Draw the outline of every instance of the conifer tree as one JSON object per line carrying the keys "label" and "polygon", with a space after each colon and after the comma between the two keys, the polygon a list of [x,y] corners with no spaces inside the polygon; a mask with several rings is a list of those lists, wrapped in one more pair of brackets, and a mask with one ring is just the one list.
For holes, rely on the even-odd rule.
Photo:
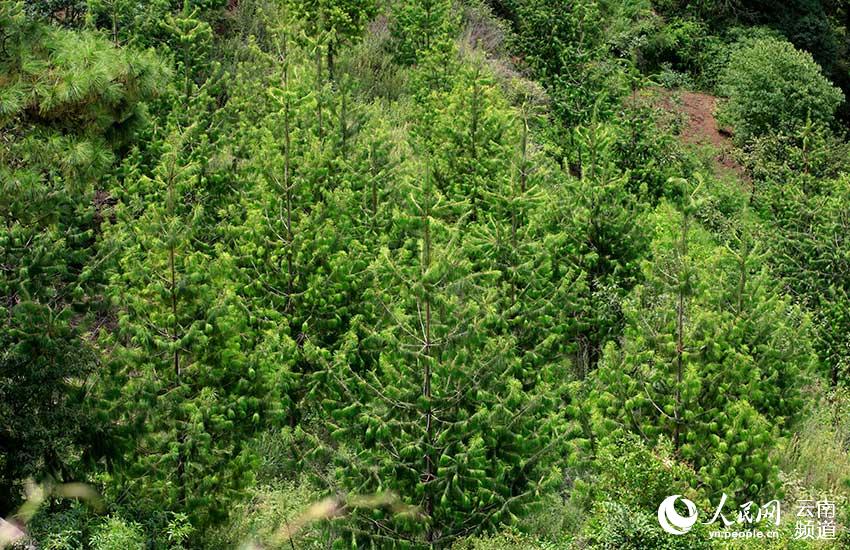
{"label": "conifer tree", "polygon": [[771,252],[770,261],[777,273],[788,285],[801,304],[811,312],[816,335],[815,343],[824,373],[834,385],[846,383],[850,360],[850,344],[845,336],[850,328],[850,317],[847,313],[850,302],[850,273],[848,229],[850,224],[846,203],[850,182],[847,177],[831,178],[811,178],[799,174],[764,182],[756,201],[756,209],[768,220],[762,234]]}
{"label": "conifer tree", "polygon": [[32,21],[25,16],[22,2],[6,2],[0,5],[0,38],[4,55],[0,59],[3,82],[0,94],[0,209],[4,222],[0,237],[0,346],[0,511],[12,511],[21,500],[21,482],[28,477],[66,481],[80,474],[80,462],[101,458],[110,450],[106,425],[94,413],[97,357],[85,333],[103,323],[105,317],[99,289],[101,274],[94,250],[99,214],[93,206],[96,190],[102,189],[103,177],[111,171],[116,149],[129,140],[144,118],[141,102],[162,91],[164,68],[152,55],[118,49],[92,32],[79,33]]}
{"label": "conifer tree", "polygon": [[568,129],[588,121],[595,107],[604,115],[612,112],[612,97],[622,93],[613,82],[606,82],[615,71],[600,71],[604,26],[600,5],[596,2],[584,0],[576,2],[561,0],[524,0],[516,3],[517,45],[526,54],[528,64],[551,94],[553,103],[552,108],[557,119]]}
{"label": "conifer tree", "polygon": [[[562,422],[555,411],[561,375],[556,366],[538,369],[530,391],[526,388],[512,338],[496,332],[501,323],[491,282],[494,274],[474,271],[449,214],[453,208],[433,182],[429,166],[425,165],[419,181],[410,181],[405,210],[397,213],[397,222],[405,231],[399,248],[383,247],[371,268],[376,284],[370,295],[378,312],[376,325],[361,329],[366,335],[359,345],[355,333],[332,359],[339,397],[329,400],[334,440],[352,450],[339,465],[341,485],[360,493],[394,489],[406,503],[419,506],[420,515],[394,516],[390,512],[356,518],[355,533],[365,533],[359,525],[374,523],[373,536],[400,544],[418,542],[442,548],[461,535],[510,521],[535,493],[558,477],[552,469]],[[358,366],[358,348],[362,346],[376,355],[376,361],[365,369]]]}
{"label": "conifer tree", "polygon": [[247,92],[256,85],[267,84],[264,100],[272,107],[253,125],[240,128],[238,148],[245,159],[239,177],[245,184],[240,198],[241,212],[232,219],[228,232],[233,238],[240,279],[245,282],[241,293],[248,301],[251,312],[262,325],[275,330],[297,350],[286,362],[297,376],[288,387],[287,402],[293,405],[288,412],[288,423],[295,425],[305,411],[300,402],[306,393],[311,366],[308,353],[320,338],[333,342],[334,332],[326,334],[308,304],[325,301],[327,288],[310,286],[326,274],[327,256],[313,261],[311,247],[323,249],[334,245],[334,235],[316,231],[314,216],[321,215],[323,194],[330,191],[321,185],[338,175],[331,172],[329,158],[331,150],[314,131],[317,125],[311,100],[311,80],[316,74],[302,48],[283,33],[279,38],[276,55],[282,65],[245,87]]}
{"label": "conifer tree", "polygon": [[488,215],[507,220],[509,213],[493,211],[494,204],[486,204],[493,194],[500,194],[507,185],[514,148],[518,140],[511,131],[509,110],[504,99],[483,65],[483,60],[473,60],[470,64],[461,67],[453,79],[453,88],[433,104],[440,106],[430,131],[431,147],[434,152],[433,175],[436,184],[448,199],[459,204],[464,203],[464,212],[458,212],[457,217],[468,212],[468,222],[473,223]]}
{"label": "conifer tree", "polygon": [[276,364],[290,352],[285,341],[248,331],[246,311],[233,286],[233,261],[227,254],[200,239],[199,230],[204,227],[205,188],[197,163],[186,160],[190,130],[172,127],[162,146],[161,159],[151,175],[128,174],[128,199],[117,207],[117,220],[109,235],[119,255],[110,285],[114,304],[119,310],[117,337],[107,342],[113,349],[112,367],[116,373],[113,409],[120,423],[126,427],[127,463],[120,473],[118,482],[137,498],[134,503],[140,510],[167,510],[189,514],[197,528],[226,514],[228,502],[252,480],[252,457],[245,445],[245,434],[261,428],[276,412],[275,396],[286,373]]}
{"label": "conifer tree", "polygon": [[316,41],[323,43],[325,49],[326,65],[329,79],[334,80],[335,74],[335,57],[343,45],[352,43],[360,39],[366,26],[377,13],[378,6],[376,0],[299,0],[290,2],[291,9],[295,17],[301,19],[306,22],[308,31]]}
{"label": "conifer tree", "polygon": [[450,0],[424,0],[420,2],[399,2],[393,9],[391,30],[395,40],[396,57],[399,62],[407,64],[415,64],[421,62],[424,57],[429,56],[440,60],[450,54],[453,48],[452,39],[457,24]]}
{"label": "conifer tree", "polygon": [[[515,113],[514,127],[520,126],[517,133],[509,132],[502,126],[485,147],[496,154],[514,158],[510,163],[494,160],[478,168],[486,177],[481,179],[480,220],[469,224],[467,242],[476,271],[496,270],[499,274],[498,308],[502,313],[505,331],[514,337],[524,369],[533,372],[541,365],[574,365],[579,331],[583,326],[580,320],[587,308],[581,303],[585,294],[583,275],[569,257],[554,258],[549,252],[555,241],[566,236],[564,230],[549,225],[541,218],[551,213],[552,205],[568,196],[557,191],[563,183],[561,171],[536,152],[530,151],[528,111]],[[510,114],[497,111],[505,106],[488,104],[488,109],[498,112],[485,114],[486,120],[500,123]],[[509,139],[516,139],[512,152],[506,145]],[[470,177],[462,173],[454,178]]]}
{"label": "conifer tree", "polygon": [[[628,192],[629,175],[621,173],[615,164],[612,150],[615,137],[610,127],[596,121],[577,130],[577,143],[585,158],[580,179],[569,179],[551,190],[532,220],[537,241],[541,241],[544,248],[543,254],[552,279],[557,286],[569,281],[572,289],[565,286],[560,291],[575,313],[571,331],[573,341],[568,345],[579,377],[595,368],[605,343],[618,334],[622,322],[620,303],[631,288],[640,281],[639,260],[646,254],[647,236],[643,228],[644,207]],[[572,297],[567,301],[565,291]]]}
{"label": "conifer tree", "polygon": [[212,43],[212,30],[209,24],[199,18],[198,8],[190,9],[191,1],[184,0],[181,11],[176,14],[168,14],[162,25],[166,31],[177,61],[177,69],[182,81],[178,86],[183,97],[183,106],[187,105],[197,84],[202,84],[215,68],[215,64],[211,63],[210,58]]}
{"label": "conifer tree", "polygon": [[[763,272],[753,275],[753,258],[745,245],[741,251],[726,255],[694,224],[695,192],[685,188],[681,213],[672,213],[670,207],[662,204],[656,218],[674,221],[663,225],[652,246],[652,263],[646,263],[645,282],[637,287],[624,305],[626,325],[622,345],[607,344],[596,382],[596,397],[606,434],[622,430],[636,432],[651,442],[669,438],[677,455],[693,464],[702,481],[714,490],[743,500],[771,495],[777,486],[777,469],[764,450],[774,445],[785,416],[799,410],[797,391],[803,374],[810,368],[812,359],[805,320],[782,298]],[[800,335],[794,345],[775,346],[792,332]],[[766,419],[773,419],[778,425],[770,427]]]}

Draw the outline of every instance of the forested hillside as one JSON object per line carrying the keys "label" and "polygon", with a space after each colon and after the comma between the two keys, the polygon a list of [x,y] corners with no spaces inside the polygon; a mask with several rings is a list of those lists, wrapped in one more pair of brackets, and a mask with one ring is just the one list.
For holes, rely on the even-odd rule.
{"label": "forested hillside", "polygon": [[850,542],[850,250],[850,4],[842,0],[745,1],[595,0],[0,0],[0,518],[0,547],[54,550],[416,548],[471,550],[547,549],[849,548]]}

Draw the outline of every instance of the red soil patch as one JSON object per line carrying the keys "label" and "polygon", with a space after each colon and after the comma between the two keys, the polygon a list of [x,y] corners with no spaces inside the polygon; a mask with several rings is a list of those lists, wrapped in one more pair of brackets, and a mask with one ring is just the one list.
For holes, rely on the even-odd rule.
{"label": "red soil patch", "polygon": [[718,151],[714,156],[716,169],[721,172],[734,172],[742,181],[750,181],[746,171],[734,158],[732,154],[733,147],[728,129],[720,128],[714,115],[718,98],[708,94],[683,90],[675,92],[663,90],[653,90],[657,95],[656,105],[668,112],[684,115],[684,124],[680,136],[684,142],[695,145],[711,145]]}
{"label": "red soil patch", "polygon": [[706,141],[722,149],[727,143],[727,138],[723,136],[718,128],[716,120],[713,113],[716,107],[716,98],[708,94],[684,91],[680,93],[682,103],[679,110],[687,116],[687,124],[682,132],[682,137],[689,142],[700,143]]}
{"label": "red soil patch", "polygon": [[[685,91],[679,91],[681,104],[673,107],[686,116],[686,123],[681,133],[681,137],[685,142],[700,145],[709,144],[715,147],[718,151],[714,158],[717,167],[722,171],[731,171],[744,181],[750,181],[746,171],[734,158],[732,154],[732,145],[729,131],[718,126],[714,113],[716,108],[717,97],[704,93]],[[664,99],[664,103],[672,103],[669,93]]]}

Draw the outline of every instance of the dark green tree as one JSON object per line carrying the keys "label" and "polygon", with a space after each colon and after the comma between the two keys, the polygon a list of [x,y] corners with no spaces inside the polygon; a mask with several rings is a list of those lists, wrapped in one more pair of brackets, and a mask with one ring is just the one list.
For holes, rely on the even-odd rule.
{"label": "dark green tree", "polygon": [[130,198],[116,206],[116,224],[110,228],[110,244],[119,256],[110,279],[110,293],[118,313],[117,335],[106,340],[112,354],[112,408],[116,421],[126,428],[126,453],[115,490],[125,489],[136,498],[132,506],[141,511],[165,510],[188,513],[197,529],[225,517],[229,502],[252,480],[254,460],[246,444],[246,435],[259,429],[277,415],[280,404],[275,398],[286,379],[285,358],[291,351],[288,342],[273,332],[251,331],[245,306],[236,293],[233,261],[225,251],[205,242],[200,232],[205,226],[205,182],[197,163],[187,160],[193,130],[172,127],[163,142],[161,159],[150,176],[129,173],[124,181]]}
{"label": "dark green tree", "polygon": [[0,31],[4,55],[0,60],[3,82],[0,91],[0,132],[4,146],[0,147],[0,207],[4,222],[0,237],[0,298],[3,312],[0,324],[0,420],[0,510],[9,511],[20,502],[20,482],[25,478],[51,476],[63,482],[79,475],[81,459],[98,458],[109,451],[103,420],[94,415],[97,357],[85,332],[91,327],[93,331],[106,319],[98,285],[101,276],[93,249],[101,216],[94,204],[102,196],[103,176],[111,171],[115,149],[128,141],[144,118],[141,102],[157,94],[163,87],[164,68],[152,55],[118,49],[91,32],[78,33],[28,20],[21,3],[7,2],[0,6]]}
{"label": "dark green tree", "polygon": [[[502,322],[492,282],[495,273],[475,272],[463,248],[457,228],[449,222],[452,208],[433,181],[427,164],[406,187],[408,194],[404,210],[397,212],[396,224],[403,228],[404,239],[399,248],[384,247],[371,266],[376,285],[369,295],[378,314],[375,324],[361,329],[367,337],[359,339],[354,333],[334,356],[331,367],[336,374],[338,397],[328,401],[334,440],[341,448],[330,454],[339,465],[339,484],[355,492],[396,491],[406,503],[419,507],[419,513],[364,512],[355,518],[355,533],[401,545],[412,543],[444,548],[460,536],[508,522],[559,475],[554,467],[562,422],[555,410],[563,374],[555,364],[526,373],[513,352],[513,338],[497,333]],[[366,369],[358,368],[361,346],[377,355],[377,361]]]}
{"label": "dark green tree", "polygon": [[758,265],[747,239],[742,239],[741,250],[723,252],[694,223],[695,193],[685,186],[682,213],[673,212],[664,204],[657,215],[666,221],[653,244],[653,261],[646,264],[646,280],[624,305],[626,324],[622,343],[607,345],[597,379],[597,403],[604,418],[605,433],[623,430],[637,433],[651,442],[664,438],[671,440],[676,455],[691,463],[713,495],[723,491],[742,499],[772,495],[777,487],[776,470],[768,451],[787,424],[783,421],[797,413],[801,405],[797,392],[804,374],[812,368],[812,355],[805,318],[778,293],[778,287]]}

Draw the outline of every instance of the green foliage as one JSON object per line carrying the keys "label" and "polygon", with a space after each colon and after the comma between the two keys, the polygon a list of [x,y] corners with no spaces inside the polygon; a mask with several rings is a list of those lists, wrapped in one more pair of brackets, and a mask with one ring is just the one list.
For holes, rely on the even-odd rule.
{"label": "green foliage", "polygon": [[677,188],[668,184],[668,180],[681,174],[691,173],[695,168],[674,134],[673,122],[664,116],[663,111],[646,103],[646,101],[633,95],[627,102],[628,108],[618,112],[608,130],[610,143],[608,156],[617,169],[628,174],[626,185],[633,195],[653,204],[663,196],[674,201],[679,192]]}
{"label": "green foliage", "polygon": [[345,44],[356,41],[360,39],[366,25],[377,13],[377,0],[296,0],[287,2],[294,16],[306,21],[308,30],[318,43],[324,43],[326,48],[327,66],[330,75],[333,79],[335,53]]}
{"label": "green foliage", "polygon": [[546,312],[564,323],[576,322],[567,333],[561,333],[565,327],[556,321],[549,325],[558,337],[573,339],[574,367],[581,378],[595,367],[603,347],[618,332],[621,322],[620,304],[626,293],[640,278],[640,262],[648,243],[641,223],[634,223],[644,217],[644,207],[627,190],[628,178],[620,173],[614,162],[615,135],[610,127],[596,122],[576,131],[583,170],[581,179],[557,186],[541,205],[532,221],[533,235],[543,243],[546,271],[540,271],[537,276],[550,283],[558,290],[546,289],[542,294],[554,297],[560,313]]}
{"label": "green foliage", "polygon": [[703,19],[715,22],[731,16],[740,11],[743,8],[741,0],[700,0],[693,2],[686,2],[679,0],[656,0],[652,3],[660,10],[665,13],[681,13],[683,12],[696,15]]}
{"label": "green foliage", "polygon": [[640,49],[641,61],[650,70],[661,67],[665,64],[678,71],[688,73],[698,74],[701,70],[705,61],[704,54],[710,47],[711,40],[707,27],[704,22],[696,19],[689,19],[675,18],[667,22],[659,29],[648,37]]}
{"label": "green foliage", "polygon": [[849,184],[845,176],[835,180],[815,178],[805,172],[789,180],[770,180],[762,183],[758,196],[758,204],[766,219],[766,241],[771,250],[784,251],[771,259],[777,273],[789,286],[803,305],[811,311],[817,338],[815,342],[823,370],[834,383],[845,382],[850,354],[844,334],[847,329],[848,279],[847,231],[848,223],[846,203]]}
{"label": "green foliage", "polygon": [[667,497],[672,494],[683,494],[687,496],[692,492],[695,485],[695,473],[685,464],[678,462],[669,440],[662,440],[653,448],[635,434],[627,434],[621,438],[609,441],[599,449],[596,459],[598,474],[592,489],[599,492],[602,500],[614,502],[638,510],[653,510]]}
{"label": "green foliage", "polygon": [[104,134],[113,139],[124,137],[142,115],[140,99],[150,97],[161,91],[167,71],[152,53],[114,48],[96,34],[89,32],[75,33],[26,21],[16,3],[5,3],[0,16],[4,23],[4,42],[11,49],[0,65],[5,75],[0,103],[0,122],[7,124],[19,121],[17,117],[26,112],[34,114],[29,120],[43,123],[55,131],[71,132],[88,137]]}
{"label": "green foliage", "polygon": [[510,550],[516,548],[522,548],[530,550],[554,550],[560,546],[556,544],[540,540],[532,536],[511,530],[496,534],[464,539],[451,546],[453,550]]}
{"label": "green foliage", "polygon": [[[283,529],[299,521],[299,517],[307,511],[311,505],[320,500],[320,493],[308,483],[296,481],[278,481],[273,486],[259,485],[251,488],[232,516],[231,522],[212,533],[207,534],[205,541],[210,547],[229,548],[236,548],[251,541],[271,541]],[[302,530],[292,539],[297,548],[319,548],[323,538],[321,526],[315,525]],[[284,541],[285,546],[289,545],[288,541]]]}
{"label": "green foliage", "polygon": [[[599,40],[601,31],[601,15],[595,2],[578,2],[571,5],[559,0],[529,0],[516,2],[517,37],[518,45],[528,56],[528,63],[543,79],[554,78],[565,73],[567,69],[586,61],[592,54],[593,45]],[[553,17],[557,12],[562,17]]]}
{"label": "green foliage", "polygon": [[[422,517],[377,515],[371,518],[395,532],[442,545],[468,530],[475,531],[511,521],[533,497],[557,479],[552,468],[560,422],[552,407],[558,400],[561,374],[554,365],[526,373],[512,352],[512,338],[491,331],[501,323],[492,284],[494,273],[475,272],[454,226],[449,223],[454,205],[438,190],[428,163],[419,171],[425,179],[407,181],[405,210],[396,211],[396,225],[402,229],[400,248],[384,248],[370,266],[376,285],[369,295],[381,313],[374,325],[361,328],[368,336],[361,345],[352,333],[348,345],[335,356],[333,364],[340,389],[338,398],[328,403],[333,419],[331,430],[335,440],[357,445],[337,460],[341,482],[357,493],[370,493],[392,487],[407,498],[422,502]],[[368,370],[352,368],[352,353],[363,344],[377,351],[377,363]],[[350,396],[365,396],[377,392],[378,399],[350,401]],[[397,460],[387,462],[384,449],[390,449]]]}
{"label": "green foliage", "polygon": [[806,194],[820,194],[831,185],[827,181],[837,178],[850,167],[849,144],[823,124],[816,124],[810,119],[796,132],[791,134],[783,133],[772,133],[752,139],[742,150],[742,160],[754,180],[756,200],[764,197],[768,202],[772,192],[778,190],[774,185],[781,182],[784,188],[789,181],[795,181],[804,188]]}
{"label": "green foliage", "polygon": [[468,222],[481,221],[486,215],[496,219],[505,219],[509,213],[496,205],[506,185],[505,179],[510,173],[510,165],[515,145],[520,140],[511,132],[516,126],[511,124],[509,110],[500,92],[482,64],[475,63],[470,67],[462,67],[453,78],[453,87],[444,94],[430,99],[438,108],[425,132],[426,146],[434,152],[431,167],[436,187],[455,208],[451,219],[467,218]]}
{"label": "green foliage", "polygon": [[252,460],[240,434],[258,429],[276,413],[275,395],[287,373],[271,371],[278,337],[248,330],[250,324],[233,286],[233,265],[227,254],[213,255],[214,247],[202,244],[199,233],[204,226],[204,179],[198,165],[187,158],[187,147],[193,128],[171,130],[163,143],[162,156],[152,175],[128,181],[132,191],[127,202],[117,206],[116,224],[110,228],[111,245],[123,251],[110,277],[110,294],[119,312],[117,335],[107,341],[113,351],[112,365],[123,388],[121,399],[115,402],[116,421],[127,427],[127,465],[120,480],[135,497],[134,506],[145,512],[160,508],[188,513],[197,527],[226,514],[229,500],[252,480]]}
{"label": "green foliage", "polygon": [[817,384],[811,388],[812,398],[807,407],[807,412],[795,432],[781,448],[780,463],[782,470],[794,478],[800,486],[806,490],[834,495],[841,495],[850,476],[850,459],[844,449],[845,441],[850,429],[847,422],[848,392],[843,388],[828,389]]}
{"label": "green foliage", "polygon": [[396,63],[391,34],[388,28],[373,31],[365,35],[363,40],[352,48],[349,55],[341,60],[341,68],[367,97],[382,98],[390,100],[399,100],[408,89],[407,80],[410,76],[407,71]]}
{"label": "green foliage", "polygon": [[36,541],[41,547],[53,550],[74,550],[84,547],[94,522],[91,514],[82,504],[76,503],[65,509],[51,512],[47,512],[42,508],[29,524],[29,534],[32,540]]}
{"label": "green foliage", "polygon": [[[0,304],[0,512],[18,506],[24,478],[80,479],[103,493],[108,516],[52,496],[25,527],[40,548],[431,548],[708,548],[706,528],[700,524],[686,537],[666,536],[653,515],[663,497],[682,493],[705,509],[725,491],[735,502],[825,494],[847,502],[844,395],[824,385],[845,383],[848,363],[847,143],[830,129],[840,97],[810,57],[779,38],[781,32],[843,82],[847,5],[808,0],[780,4],[708,1],[510,0],[493,1],[213,0],[55,0],[0,5]],[[727,116],[745,149],[731,154],[748,172],[719,169],[714,149],[689,150],[687,141],[701,123],[697,112],[684,133],[676,96],[655,86],[714,88],[721,72]]]}
{"label": "green foliage", "polygon": [[[127,44],[139,48],[155,47],[164,58],[174,54],[180,60],[180,52],[186,45],[175,38],[175,20],[186,19],[194,19],[195,23],[188,27],[208,26],[218,22],[218,11],[227,4],[227,0],[153,0],[146,2],[135,2],[131,0],[87,0],[86,25],[90,28],[102,29],[116,45]],[[200,64],[204,59],[197,59]],[[185,25],[183,30],[189,30]]]}
{"label": "green foliage", "polygon": [[776,470],[767,452],[776,439],[776,427],[767,424],[765,416],[781,427],[799,411],[800,376],[811,370],[813,361],[805,320],[796,309],[781,298],[744,236],[737,251],[720,249],[690,226],[694,209],[693,198],[684,203],[684,214],[672,213],[669,206],[659,207],[659,232],[653,244],[653,263],[646,263],[646,282],[638,287],[624,306],[626,321],[623,343],[607,346],[597,382],[602,432],[634,431],[651,442],[670,438],[676,453],[693,464],[702,482],[709,486],[713,494],[725,493],[746,499],[771,494],[777,485]]}
{"label": "green foliage", "polygon": [[452,51],[452,41],[457,23],[452,12],[452,2],[448,0],[424,0],[420,2],[399,2],[394,5],[390,29],[393,39],[393,50],[398,62],[409,65],[420,62],[424,57],[443,58]]}
{"label": "green foliage", "polygon": [[816,122],[830,123],[838,106],[844,99],[842,92],[831,84],[822,74],[820,69],[808,53],[798,50],[789,42],[772,39],[760,39],[746,44],[732,53],[727,67],[720,79],[720,90],[728,99],[721,107],[720,116],[735,128],[737,141],[741,143],[772,131],[795,132],[809,120]]}
{"label": "green foliage", "polygon": [[91,550],[143,550],[145,547],[145,543],[140,525],[132,522],[128,523],[118,517],[112,516],[106,519],[95,531],[90,540]]}
{"label": "green foliage", "polygon": [[588,121],[594,111],[601,116],[614,111],[616,102],[626,91],[628,82],[618,61],[604,57],[601,46],[604,30],[603,19],[598,4],[593,1],[568,2],[564,0],[520,0],[515,2],[516,46],[525,56],[525,61],[536,76],[546,86],[551,97],[553,114],[567,128]]}
{"label": "green foliage", "polygon": [[93,207],[96,187],[114,162],[113,149],[131,137],[130,129],[144,119],[141,101],[160,92],[165,71],[152,54],[119,50],[92,33],[77,33],[26,20],[20,3],[6,2],[0,8],[5,55],[0,62],[0,121],[3,145],[0,149],[0,206],[5,224],[0,235],[0,297],[4,311],[0,328],[0,418],[1,448],[3,468],[0,509],[11,511],[20,500],[20,483],[25,477],[50,475],[65,481],[82,461],[107,452],[101,421],[90,414],[94,398],[87,395],[98,358],[83,333],[101,309],[96,291],[99,274],[92,245],[98,229],[98,214]]}
{"label": "green foliage", "polygon": [[671,537],[659,528],[655,513],[610,502],[602,502],[595,506],[592,517],[587,523],[581,536],[583,548],[604,549],[615,548],[627,550],[642,550],[646,549],[665,550],[706,550],[712,547],[707,534],[707,528],[698,523],[684,537]]}

